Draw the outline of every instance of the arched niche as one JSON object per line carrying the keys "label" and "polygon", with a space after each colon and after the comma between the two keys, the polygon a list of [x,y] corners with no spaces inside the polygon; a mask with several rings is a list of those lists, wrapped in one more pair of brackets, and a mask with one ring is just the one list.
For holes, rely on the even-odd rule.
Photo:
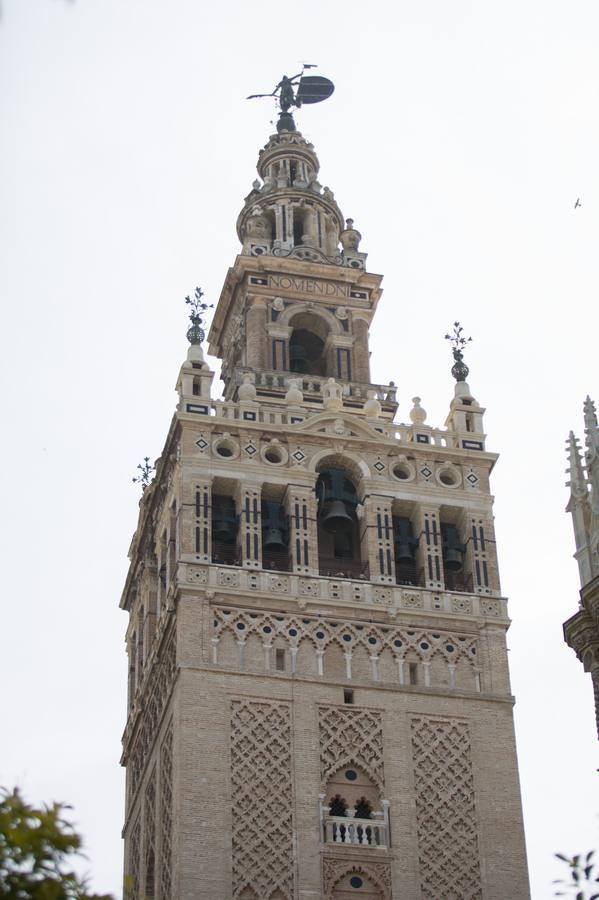
{"label": "arched niche", "polygon": [[289,341],[289,365],[290,371],[299,374],[326,377],[335,375],[329,338],[333,330],[334,317],[330,314],[326,317],[319,312],[307,308],[290,315],[287,323],[291,330]]}
{"label": "arched niche", "polygon": [[[330,775],[325,785],[325,803],[330,806],[334,798],[340,798],[345,805],[347,810],[353,813],[364,811],[361,807],[361,801],[365,801],[370,807],[371,814],[381,810],[381,798],[379,788],[363,769],[359,766],[350,761]],[[355,816],[361,818],[371,818],[371,815]]]}
{"label": "arched niche", "polygon": [[324,465],[319,472],[316,485],[317,507],[317,535],[320,573],[332,578],[359,578],[362,574],[360,521],[358,515],[359,500],[356,482],[346,467],[331,465]]}

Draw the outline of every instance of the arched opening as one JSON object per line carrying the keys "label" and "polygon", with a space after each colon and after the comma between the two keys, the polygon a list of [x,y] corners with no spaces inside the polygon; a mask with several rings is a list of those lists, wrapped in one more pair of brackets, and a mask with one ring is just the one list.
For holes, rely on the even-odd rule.
{"label": "arched opening", "polygon": [[357,514],[358,500],[356,489],[352,481],[342,469],[330,468],[320,473],[317,483],[318,514],[317,525],[320,574],[331,577],[358,578],[365,576],[361,560],[359,519]]}
{"label": "arched opening", "polygon": [[322,376],[326,375],[326,362],[324,356],[324,341],[310,330],[300,328],[293,331],[289,344],[290,370],[296,373]]}
{"label": "arched opening", "polygon": [[386,817],[378,788],[364,771],[350,763],[332,775],[327,783],[323,807],[323,825],[324,839],[326,843],[347,844],[374,847],[383,847],[388,846],[387,824]]}
{"label": "arched opening", "polygon": [[396,580],[399,585],[417,585],[422,584],[422,573],[417,564],[417,549],[419,542],[418,537],[415,537],[412,522],[408,516],[393,516],[394,554],[395,552]]}
{"label": "arched opening", "polygon": [[280,501],[273,499],[263,499],[261,509],[262,531],[262,555],[263,569],[283,571],[288,571],[290,564],[288,518],[283,505]]}
{"label": "arched opening", "polygon": [[235,501],[232,496],[213,494],[212,499],[212,562],[234,565],[239,563],[239,556],[237,544],[238,524]]}
{"label": "arched opening", "polygon": [[300,374],[323,376],[335,375],[330,371],[327,359],[326,346],[329,328],[324,319],[317,315],[307,312],[303,312],[294,316],[291,322],[292,332],[289,343],[289,366],[291,371]]}

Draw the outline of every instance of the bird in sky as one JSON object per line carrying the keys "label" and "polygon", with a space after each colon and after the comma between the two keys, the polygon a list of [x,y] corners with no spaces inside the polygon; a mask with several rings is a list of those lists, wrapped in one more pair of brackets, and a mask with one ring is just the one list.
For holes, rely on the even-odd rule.
{"label": "bird in sky", "polygon": [[582,206],[581,205],[580,198],[577,198],[576,202],[574,206],[575,209]]}

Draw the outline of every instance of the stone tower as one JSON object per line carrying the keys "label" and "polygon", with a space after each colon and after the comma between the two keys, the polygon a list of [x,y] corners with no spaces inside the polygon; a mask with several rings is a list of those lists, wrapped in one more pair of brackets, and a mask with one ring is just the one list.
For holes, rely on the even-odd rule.
{"label": "stone tower", "polygon": [[564,636],[567,644],[574,649],[585,670],[591,674],[594,692],[596,724],[599,735],[599,428],[595,405],[588,395],[584,404],[585,444],[585,465],[583,466],[580,448],[574,433],[570,432],[568,442],[570,499],[566,510],[572,514],[576,548],[575,557],[578,563],[581,585],[579,609],[564,625]]}
{"label": "stone tower", "polygon": [[384,900],[524,900],[529,897],[506,647],[507,611],[498,576],[489,477],[497,456],[486,449],[482,409],[470,391],[457,328],[454,346],[455,390],[444,429],[430,426],[419,398],[414,398],[408,424],[395,424],[396,386],[370,383],[368,334],[381,294],[381,276],[367,272],[360,232],[343,217],[331,190],[318,184],[319,163],[312,144],[291,128],[273,135],[259,155],[258,175],[236,222],[241,250],[228,272],[209,332],[210,353],[222,360],[223,400],[211,399],[212,372],[202,355],[200,317],[192,314],[191,345],[177,382],[179,401],[153,481],[143,494],[122,606],[128,611],[129,709],[123,743],[127,780],[124,863],[133,896],[179,900]]}

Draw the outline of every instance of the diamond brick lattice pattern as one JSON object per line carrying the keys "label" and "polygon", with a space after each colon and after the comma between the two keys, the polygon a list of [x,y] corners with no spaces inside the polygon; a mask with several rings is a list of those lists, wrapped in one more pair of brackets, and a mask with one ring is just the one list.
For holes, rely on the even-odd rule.
{"label": "diamond brick lattice pattern", "polygon": [[465,722],[421,716],[411,719],[411,733],[416,793],[416,811],[422,897],[432,900],[481,900],[482,896],[469,729]]}
{"label": "diamond brick lattice pattern", "polygon": [[172,722],[170,722],[160,752],[160,858],[159,873],[160,895],[161,900],[170,900],[172,889],[172,824],[173,812],[172,808],[173,752],[173,729]]}
{"label": "diamond brick lattice pattern", "polygon": [[377,710],[341,708],[334,706],[319,706],[319,720],[321,767],[321,778],[323,786],[330,777],[342,767],[351,763],[363,769],[373,780],[382,792],[384,790],[383,745],[381,714]]}
{"label": "diamond brick lattice pattern", "polygon": [[269,898],[278,890],[276,896],[293,900],[293,843],[290,710],[288,704],[264,701],[234,700],[232,704],[231,737],[233,898],[240,898],[247,887],[261,898]]}

